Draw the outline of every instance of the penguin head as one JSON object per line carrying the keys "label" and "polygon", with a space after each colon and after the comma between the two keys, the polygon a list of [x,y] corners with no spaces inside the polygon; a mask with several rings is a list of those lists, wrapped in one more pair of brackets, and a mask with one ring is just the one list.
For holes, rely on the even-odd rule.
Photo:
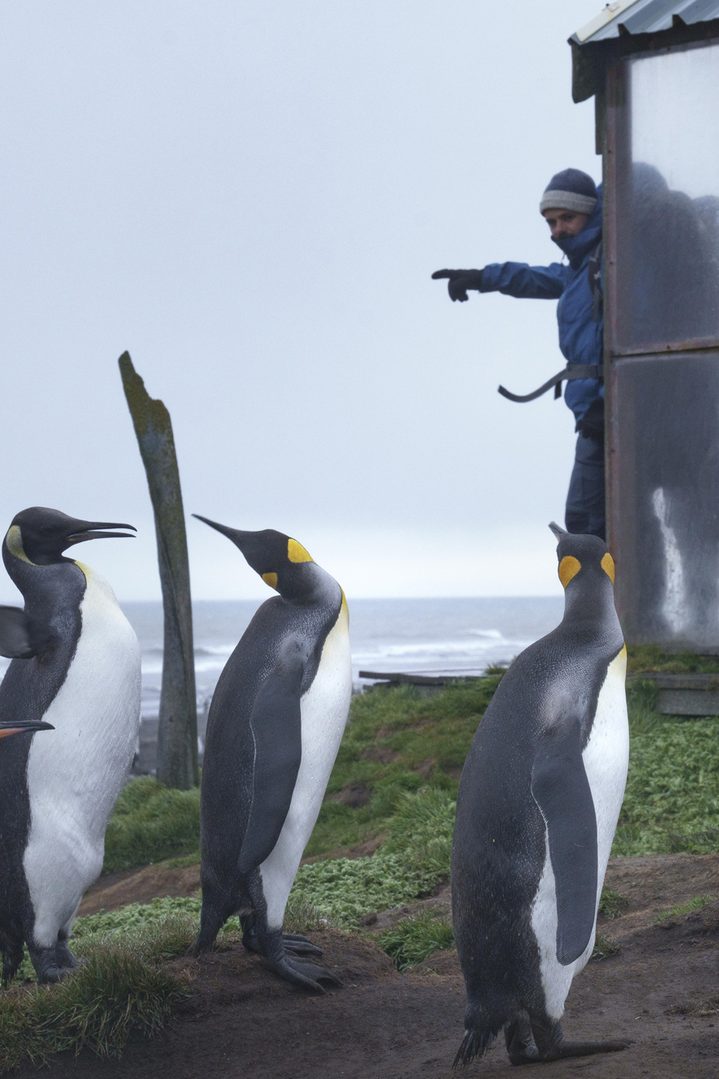
{"label": "penguin head", "polygon": [[566,594],[571,585],[576,592],[577,587],[605,587],[608,580],[613,589],[615,577],[615,564],[605,542],[598,537],[591,535],[569,533],[553,522],[549,526],[557,539],[558,574]]}
{"label": "penguin head", "polygon": [[135,531],[134,527],[128,524],[88,521],[71,517],[57,510],[43,507],[32,507],[22,511],[15,516],[5,537],[3,551],[7,563],[7,555],[25,562],[37,565],[47,565],[69,560],[63,559],[63,553],[68,547],[91,539],[108,538],[131,538],[131,532],[114,530],[119,529]]}
{"label": "penguin head", "polygon": [[270,587],[276,590],[283,598],[300,600],[311,597],[316,592],[319,581],[331,578],[314,561],[303,545],[293,538],[276,530],[244,531],[226,526],[199,515],[192,514],[198,519],[225,535],[239,548],[248,563]]}
{"label": "penguin head", "polygon": [[0,722],[0,739],[26,732],[32,732],[44,730],[51,730],[55,729],[51,724],[40,721],[8,721],[4,722]]}

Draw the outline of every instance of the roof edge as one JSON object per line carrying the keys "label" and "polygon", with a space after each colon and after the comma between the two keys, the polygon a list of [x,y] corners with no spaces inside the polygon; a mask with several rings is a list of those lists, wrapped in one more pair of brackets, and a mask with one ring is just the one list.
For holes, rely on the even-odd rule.
{"label": "roof edge", "polygon": [[[713,18],[689,23],[674,19],[671,26],[661,30],[632,33],[622,33],[595,41],[587,40],[582,44],[574,34],[568,40],[572,50],[572,99],[577,104],[592,97],[604,87],[604,75],[608,66],[617,60],[627,56],[663,49],[673,46],[688,45],[719,38],[719,16]],[[640,0],[632,0],[632,4],[625,5],[625,9],[635,3]]]}
{"label": "roof edge", "polygon": [[572,35],[569,40],[580,46],[605,26],[636,4],[639,0],[614,0],[608,4],[588,23]]}

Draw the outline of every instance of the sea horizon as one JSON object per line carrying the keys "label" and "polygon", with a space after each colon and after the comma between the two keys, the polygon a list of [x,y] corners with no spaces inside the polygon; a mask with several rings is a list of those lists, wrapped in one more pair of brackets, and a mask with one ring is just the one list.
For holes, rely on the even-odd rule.
{"label": "sea horizon", "polygon": [[[349,599],[353,684],[358,690],[378,679],[363,677],[360,672],[480,676],[489,666],[508,663],[527,646],[554,628],[562,618],[564,599],[560,596],[500,596],[386,597]],[[222,669],[263,600],[259,599],[197,599],[193,599],[193,635],[197,704],[199,715],[206,713],[211,696]],[[147,721],[158,716],[163,662],[163,607],[160,599],[121,601],[122,608],[137,633],[141,648],[142,670],[142,718]],[[0,676],[11,661],[0,659]]]}
{"label": "sea horizon", "polygon": [[[452,597],[358,598],[350,601],[350,630],[353,676],[356,689],[368,683],[359,672],[478,675],[494,664],[510,662],[519,652],[558,624],[563,611],[563,596],[519,597]],[[254,599],[194,600],[193,605],[193,630],[198,709],[205,710],[221,671],[262,601]],[[143,717],[157,716],[162,672],[163,617],[161,600],[123,602],[122,606],[141,640],[143,678]]]}

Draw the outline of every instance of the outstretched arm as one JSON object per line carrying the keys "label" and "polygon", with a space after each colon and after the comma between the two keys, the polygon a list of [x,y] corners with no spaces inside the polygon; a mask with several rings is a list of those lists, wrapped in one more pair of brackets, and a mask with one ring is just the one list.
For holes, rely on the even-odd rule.
{"label": "outstretched arm", "polygon": [[560,263],[553,263],[546,266],[531,266],[525,263],[508,262],[497,264],[489,264],[480,270],[458,270],[446,269],[435,271],[432,275],[432,279],[447,279],[450,299],[466,302],[468,290],[487,292],[496,291],[519,298],[557,299],[561,296],[567,280],[568,268]]}

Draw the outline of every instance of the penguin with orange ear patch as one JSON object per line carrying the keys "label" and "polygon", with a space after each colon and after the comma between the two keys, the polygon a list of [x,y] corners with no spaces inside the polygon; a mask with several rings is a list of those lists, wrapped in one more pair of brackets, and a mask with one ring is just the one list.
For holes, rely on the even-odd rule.
{"label": "penguin with orange ear patch", "polygon": [[455,937],[466,986],[465,1036],[454,1063],[467,1063],[482,1053],[503,1029],[510,1061],[516,1065],[624,1049],[626,1041],[564,1042],[560,1022],[573,977],[584,967],[593,951],[599,898],[624,792],[628,763],[628,731],[625,686],[626,651],[613,600],[614,562],[603,541],[595,536],[570,534],[551,524],[558,541],[558,572],[565,591],[565,610],[561,625],[518,655],[500,683],[475,736],[460,779],[452,863],[452,896]]}
{"label": "penguin with orange ear patch", "polygon": [[195,953],[209,950],[226,919],[239,913],[245,947],[260,954],[268,966],[285,979],[307,989],[323,991],[322,983],[338,984],[329,970],[306,957],[322,953],[305,938],[282,933],[286,902],[305,847],[313,830],[346,723],[352,688],[347,604],[341,587],[295,539],[274,530],[242,531],[198,518],[228,537],[240,550],[251,567],[278,593],[259,608],[220,675],[209,712],[201,791],[201,855],[202,911]]}

